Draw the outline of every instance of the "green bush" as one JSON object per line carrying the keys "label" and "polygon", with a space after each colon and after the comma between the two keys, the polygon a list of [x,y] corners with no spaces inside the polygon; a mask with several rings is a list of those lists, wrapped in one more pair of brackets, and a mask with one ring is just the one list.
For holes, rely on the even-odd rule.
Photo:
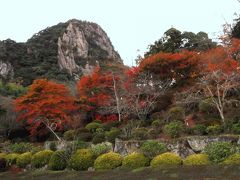
{"label": "green bush", "polygon": [[238,153],[231,155],[223,161],[223,164],[228,165],[240,165],[240,154]]}
{"label": "green bush", "polygon": [[187,157],[186,158],[183,162],[184,165],[194,165],[192,166],[201,165],[209,165],[211,163],[207,155],[205,154],[194,154],[192,155],[191,155]]}
{"label": "green bush", "polygon": [[148,132],[148,138],[150,139],[154,139],[158,137],[159,135],[159,131],[155,129],[149,129]]}
{"label": "green bush", "polygon": [[160,128],[163,124],[164,123],[160,120],[154,120],[151,124],[152,127],[156,128]]}
{"label": "green bush", "polygon": [[157,155],[158,155],[167,151],[167,149],[165,145],[166,144],[163,144],[153,140],[149,140],[145,142],[141,145],[140,150],[144,155],[151,159]]}
{"label": "green bush", "polygon": [[33,155],[32,158],[31,162],[32,166],[36,168],[40,168],[48,164],[49,161],[53,153],[53,151],[49,150],[44,150],[42,151],[41,151]]}
{"label": "green bush", "polygon": [[212,106],[212,100],[209,98],[201,101],[200,100],[199,107],[199,111],[205,113],[209,114],[215,111],[215,108],[213,104]]}
{"label": "green bush", "polygon": [[77,139],[87,142],[91,141],[92,139],[92,134],[88,129],[84,128],[81,128],[76,130]]}
{"label": "green bush", "polygon": [[92,151],[89,149],[79,149],[81,150],[77,150],[77,151],[71,158],[69,164],[70,167],[75,170],[87,170],[88,168],[93,166],[94,161],[94,157]]}
{"label": "green bush", "polygon": [[108,141],[114,143],[116,138],[120,135],[120,130],[117,128],[111,128],[111,130],[106,132],[105,131],[105,135]]}
{"label": "green bush", "polygon": [[77,140],[73,142],[75,144],[73,144],[75,147],[75,149],[84,149],[88,148],[88,144],[85,142],[78,139],[79,140]]}
{"label": "green bush", "polygon": [[32,153],[30,152],[26,152],[18,156],[18,157],[16,161],[16,165],[21,168],[25,168],[27,165],[31,163],[31,161]]}
{"label": "green bush", "polygon": [[137,128],[133,130],[132,135],[134,139],[139,140],[143,140],[148,139],[148,130],[145,128]]}
{"label": "green bush", "polygon": [[221,133],[222,131],[222,127],[219,125],[215,125],[211,126],[208,126],[206,129],[207,134],[212,135],[217,135]]}
{"label": "green bush", "polygon": [[8,166],[12,166],[10,165],[16,164],[16,161],[20,154],[14,153],[10,153],[12,154],[7,154],[5,157],[5,158],[7,165]]}
{"label": "green bush", "polygon": [[134,169],[142,167],[148,166],[149,162],[149,159],[147,157],[140,153],[134,153],[130,154],[124,157],[124,158],[122,162],[122,166],[130,169]]}
{"label": "green bush", "polygon": [[197,124],[193,129],[193,133],[196,135],[204,135],[206,133],[206,129],[207,127],[205,125],[201,124]]}
{"label": "green bush", "polygon": [[56,142],[52,141],[52,143],[51,141],[49,146],[50,150],[55,151],[57,150],[57,147]]}
{"label": "green bush", "polygon": [[112,152],[108,152],[110,153],[103,154],[98,157],[95,161],[94,164],[94,168],[98,170],[111,169],[113,169],[119,166],[121,166],[122,162],[122,158],[120,154]]}
{"label": "green bush", "polygon": [[33,154],[37,153],[44,150],[45,149],[41,146],[33,146],[33,147],[31,151]]}
{"label": "green bush", "polygon": [[177,155],[176,154],[167,152],[168,153],[164,153],[157,156],[153,158],[153,160],[151,162],[151,166],[154,167],[172,166],[177,165],[181,165],[182,161],[181,158]]}
{"label": "green bush", "polygon": [[49,161],[48,165],[51,170],[56,170],[54,171],[63,170],[67,167],[67,159],[65,157],[65,151],[55,151],[52,155]]}
{"label": "green bush", "polygon": [[168,112],[169,118],[170,121],[177,120],[184,120],[185,116],[185,111],[183,107],[177,106],[176,107],[172,107]]}
{"label": "green bush", "polygon": [[92,122],[88,124],[84,127],[87,129],[91,132],[93,133],[97,131],[95,130],[102,127],[102,124],[94,122]]}
{"label": "green bush", "polygon": [[231,143],[225,142],[213,142],[215,143],[208,144],[204,149],[204,151],[208,156],[211,161],[215,163],[218,163],[223,161],[234,152],[234,148]]}
{"label": "green bush", "polygon": [[22,143],[17,143],[11,144],[9,148],[12,153],[21,153],[30,152],[33,148],[32,144],[28,143],[20,142]]}
{"label": "green bush", "polygon": [[234,134],[240,134],[240,122],[233,124],[231,129]]}
{"label": "green bush", "polygon": [[172,122],[171,122],[168,124],[164,126],[164,131],[165,133],[173,138],[179,137],[180,135],[184,130],[184,126],[182,122],[178,121],[174,121]]}
{"label": "green bush", "polygon": [[92,145],[91,149],[95,158],[101,155],[102,154],[104,154],[111,151],[112,149],[112,145],[109,143],[102,143],[100,144]]}
{"label": "green bush", "polygon": [[74,140],[75,136],[76,136],[76,132],[73,130],[69,130],[65,132],[64,132],[63,136],[66,141],[70,141]]}
{"label": "green bush", "polygon": [[118,121],[112,121],[114,122],[109,122],[102,124],[102,128],[106,131],[108,131],[113,127],[118,127],[121,123]]}
{"label": "green bush", "polygon": [[95,144],[101,143],[105,141],[105,134],[101,133],[97,133],[99,134],[95,134],[95,136],[94,136],[92,141],[94,145]]}

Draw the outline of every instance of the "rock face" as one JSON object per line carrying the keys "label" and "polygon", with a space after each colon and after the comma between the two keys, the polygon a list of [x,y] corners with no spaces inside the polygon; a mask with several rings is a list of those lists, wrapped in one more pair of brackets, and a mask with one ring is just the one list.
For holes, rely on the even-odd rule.
{"label": "rock face", "polygon": [[84,74],[91,74],[95,66],[104,66],[108,63],[123,64],[123,63],[119,55],[115,50],[108,36],[100,26],[94,23],[73,19],[64,23],[60,23],[54,26],[45,29],[35,34],[25,43],[20,43],[10,40],[0,41],[0,74],[2,77],[8,74],[14,74],[14,78],[22,80],[24,84],[29,85],[35,78],[44,77],[61,81],[75,80]]}
{"label": "rock face", "polygon": [[4,62],[0,60],[0,76],[5,79],[10,78],[12,78],[14,74],[13,75],[14,70],[13,72],[13,66],[8,62]]}

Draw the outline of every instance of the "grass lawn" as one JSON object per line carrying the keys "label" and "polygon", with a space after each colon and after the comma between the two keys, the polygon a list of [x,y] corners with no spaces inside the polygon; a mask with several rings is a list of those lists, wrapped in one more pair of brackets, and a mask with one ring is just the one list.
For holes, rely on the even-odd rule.
{"label": "grass lawn", "polygon": [[158,169],[144,168],[137,169],[130,171],[128,170],[118,169],[106,171],[96,171],[92,172],[84,171],[72,171],[68,170],[60,171],[35,170],[26,172],[15,173],[11,172],[6,172],[0,173],[0,180],[16,180],[20,179],[29,180],[33,179],[36,180],[66,180],[70,179],[95,180],[139,180],[144,179],[148,180],[169,179],[197,180],[203,179],[206,180],[217,180],[221,179],[232,180],[236,180],[240,179],[240,166],[228,166],[222,167],[216,166],[190,167],[182,166],[181,167]]}

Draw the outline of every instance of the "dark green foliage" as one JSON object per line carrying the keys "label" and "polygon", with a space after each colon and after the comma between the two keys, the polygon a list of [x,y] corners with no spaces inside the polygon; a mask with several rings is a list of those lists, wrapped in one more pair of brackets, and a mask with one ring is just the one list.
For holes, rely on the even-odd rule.
{"label": "dark green foliage", "polygon": [[65,140],[70,141],[71,141],[75,138],[76,134],[77,133],[73,130],[69,130],[65,132],[64,132],[63,136]]}
{"label": "dark green foliage", "polygon": [[232,30],[232,37],[234,38],[238,38],[239,40],[240,36],[240,19],[239,17],[236,21],[236,23]]}
{"label": "dark green foliage", "polygon": [[184,130],[184,126],[182,122],[178,121],[174,121],[164,126],[164,131],[165,133],[173,138],[179,137],[180,135]]}
{"label": "dark green foliage", "polygon": [[215,125],[211,126],[208,126],[206,129],[207,134],[212,135],[217,135],[221,133],[222,131],[222,127],[219,125]]}
{"label": "dark green foliage", "polygon": [[102,124],[94,122],[92,122],[88,124],[84,127],[87,129],[91,132],[93,133],[97,131],[95,130],[102,127]]}
{"label": "dark green foliage", "polygon": [[132,137],[137,140],[144,140],[148,138],[148,130],[147,129],[142,127],[143,128],[137,128],[133,130]]}
{"label": "dark green foliage", "polygon": [[105,141],[105,134],[103,133],[98,133],[97,135],[96,133],[92,140],[93,144],[96,144],[101,143]]}
{"label": "dark green foliage", "polygon": [[107,141],[114,143],[116,138],[120,135],[120,130],[117,128],[113,128],[109,131],[105,132],[105,135],[107,139]]}
{"label": "dark green foliage", "polygon": [[184,108],[180,107],[181,106],[175,106],[177,107],[173,107],[168,111],[169,119],[170,121],[177,120],[184,120],[185,116],[185,112]]}
{"label": "dark green foliage", "polygon": [[212,101],[209,97],[208,99],[203,99],[205,100],[200,101],[199,106],[199,111],[204,113],[208,114],[216,112],[216,110],[213,104],[212,105]]}
{"label": "dark green foliage", "polygon": [[50,150],[55,151],[57,150],[56,144],[53,140],[52,143],[51,141],[49,146]]}
{"label": "dark green foliage", "polygon": [[141,145],[140,149],[142,153],[146,156],[151,159],[156,156],[167,151],[166,145],[162,143],[152,140],[149,140],[145,142]]}
{"label": "dark green foliage", "polygon": [[193,129],[193,134],[198,135],[202,135],[206,134],[206,129],[207,127],[205,125],[201,124],[197,124]]}
{"label": "dark green foliage", "polygon": [[79,128],[81,129],[77,129],[76,132],[77,139],[83,141],[88,142],[92,140],[92,133],[90,133],[90,131],[88,129],[84,128]]}
{"label": "dark green foliage", "polygon": [[232,144],[227,142],[216,142],[209,144],[204,148],[204,152],[208,155],[209,158],[212,162],[217,163],[224,161],[227,157],[234,153],[234,148]]}
{"label": "dark green foliage", "polygon": [[21,142],[23,143],[19,143],[11,144],[9,148],[12,153],[24,153],[29,151],[29,152],[31,151],[33,147],[32,144],[28,143]]}
{"label": "dark green foliage", "polygon": [[158,137],[159,135],[159,130],[155,129],[149,129],[148,132],[148,138],[150,139],[154,139]]}
{"label": "dark green foliage", "polygon": [[49,161],[49,164],[48,165],[51,170],[56,170],[54,171],[63,170],[66,168],[67,164],[67,159],[65,157],[65,151],[55,151],[51,157]]}
{"label": "dark green foliage", "polygon": [[240,122],[233,124],[231,128],[232,132],[235,134],[240,134]]}
{"label": "dark green foliage", "polygon": [[79,139],[75,141],[74,142],[75,149],[84,149],[88,147],[88,144],[85,142]]}

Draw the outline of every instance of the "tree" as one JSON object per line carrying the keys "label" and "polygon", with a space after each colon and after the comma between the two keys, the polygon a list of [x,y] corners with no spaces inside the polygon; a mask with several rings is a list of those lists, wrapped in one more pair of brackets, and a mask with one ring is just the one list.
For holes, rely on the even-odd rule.
{"label": "tree", "polygon": [[61,129],[67,125],[71,122],[71,118],[70,113],[77,108],[74,105],[74,98],[70,94],[67,88],[63,84],[59,84],[45,79],[39,79],[34,81],[32,85],[30,86],[28,91],[26,95],[20,97],[15,100],[15,108],[18,113],[18,117],[17,120],[26,122],[30,127],[30,131],[31,135],[35,135],[40,133],[46,133],[46,128],[55,135],[58,140],[61,140],[59,136],[54,132]]}

